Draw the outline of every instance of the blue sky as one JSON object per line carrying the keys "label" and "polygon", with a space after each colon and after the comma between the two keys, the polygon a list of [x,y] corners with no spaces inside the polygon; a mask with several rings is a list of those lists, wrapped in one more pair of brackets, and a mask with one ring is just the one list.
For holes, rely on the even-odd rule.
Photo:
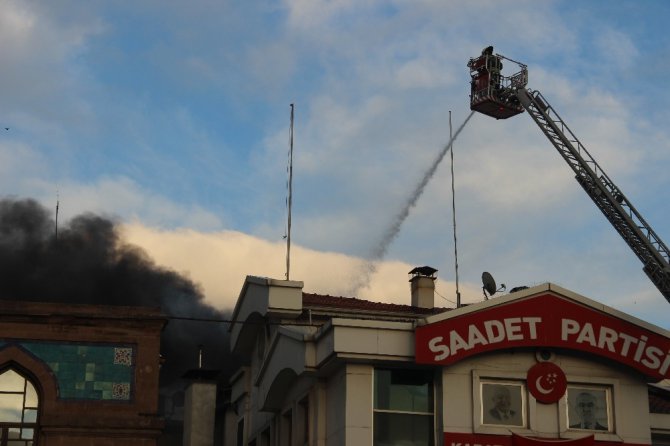
{"label": "blue sky", "polygon": [[[109,215],[130,228],[127,236],[160,261],[199,280],[218,305],[232,306],[246,273],[283,277],[289,104],[295,103],[294,207],[293,211],[294,279],[303,280],[308,291],[342,294],[449,137],[448,111],[456,128],[468,115],[469,73],[465,63],[485,46],[529,66],[529,88],[540,90],[614,181],[666,242],[670,239],[668,199],[670,155],[667,77],[670,57],[666,19],[670,14],[670,4],[663,1],[437,1],[315,0],[74,2],[0,1],[0,186],[4,196],[33,197],[53,208],[58,195],[63,219],[87,211]],[[643,274],[640,263],[575,182],[571,171],[526,114],[502,122],[475,114],[455,143],[455,176],[460,280],[469,301],[480,299],[480,275],[487,270],[509,287],[550,281],[669,329],[666,301]],[[439,269],[439,294],[454,300],[454,264],[449,164],[446,158],[389,248],[380,276],[359,296],[377,300],[408,300],[407,270],[425,263]]]}

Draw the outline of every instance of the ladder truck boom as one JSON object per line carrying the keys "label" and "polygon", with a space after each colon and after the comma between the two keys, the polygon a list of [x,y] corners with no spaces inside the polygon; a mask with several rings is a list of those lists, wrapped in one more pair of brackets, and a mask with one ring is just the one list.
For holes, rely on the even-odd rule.
{"label": "ladder truck boom", "polygon": [[[487,47],[479,57],[470,59],[468,65],[471,71],[471,109],[499,119],[505,119],[526,111],[534,121],[574,172],[576,180],[641,261],[643,265],[643,270],[665,298],[670,302],[670,250],[636,209],[630,201],[609,177],[540,92],[526,89],[528,76],[527,67],[523,64],[493,53],[493,47]],[[521,70],[507,78],[501,74],[503,60],[509,61],[519,66]]]}

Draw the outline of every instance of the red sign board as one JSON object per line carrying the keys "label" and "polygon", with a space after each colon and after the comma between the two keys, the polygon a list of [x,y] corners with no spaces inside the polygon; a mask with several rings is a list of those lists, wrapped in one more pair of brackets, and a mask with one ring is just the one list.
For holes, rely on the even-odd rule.
{"label": "red sign board", "polygon": [[415,332],[416,363],[448,365],[476,354],[509,348],[524,347],[549,347],[579,350],[609,358],[635,368],[647,376],[658,380],[670,377],[670,338],[577,302],[549,294],[543,294],[451,318],[417,328]]}
{"label": "red sign board", "polygon": [[598,441],[594,440],[594,435],[588,435],[580,438],[570,439],[556,439],[528,437],[515,434],[509,435],[473,434],[444,432],[444,440],[443,444],[446,446],[645,446],[641,444],[626,443],[607,441]]}
{"label": "red sign board", "polygon": [[573,439],[551,439],[530,437],[514,434],[512,434],[512,442],[513,446],[594,446],[594,436],[593,434],[582,437]]}

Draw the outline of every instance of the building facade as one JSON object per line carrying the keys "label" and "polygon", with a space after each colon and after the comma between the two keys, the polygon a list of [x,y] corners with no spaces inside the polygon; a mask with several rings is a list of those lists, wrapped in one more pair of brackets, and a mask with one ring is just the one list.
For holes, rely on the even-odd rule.
{"label": "building facade", "polygon": [[155,446],[164,424],[157,414],[160,355],[160,336],[167,319],[157,309],[134,307],[117,307],[90,305],[68,305],[49,303],[0,301],[0,446],[59,446],[98,445]]}
{"label": "building facade", "polygon": [[433,308],[434,270],[418,270],[411,279],[411,305],[397,305],[302,293],[302,282],[247,277],[239,297],[230,330],[232,348],[247,364],[232,377],[230,403],[226,416],[226,446],[381,445],[514,446],[553,442],[596,446],[670,444],[670,392],[661,383],[670,376],[670,333],[550,283],[456,309]]}

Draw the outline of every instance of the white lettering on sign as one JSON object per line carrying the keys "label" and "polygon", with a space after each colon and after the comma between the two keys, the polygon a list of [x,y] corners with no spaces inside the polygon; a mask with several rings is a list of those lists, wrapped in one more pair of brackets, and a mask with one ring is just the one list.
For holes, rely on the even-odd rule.
{"label": "white lettering on sign", "polygon": [[485,331],[488,339],[489,343],[497,343],[503,341],[505,338],[505,334],[504,325],[500,322],[496,320],[490,320],[484,322]]}
{"label": "white lettering on sign", "polygon": [[561,328],[561,341],[572,342],[579,344],[585,344],[614,353],[626,359],[643,365],[653,370],[657,370],[661,375],[665,375],[670,367],[670,351],[666,352],[657,346],[647,345],[649,338],[643,334],[637,337],[613,329],[605,326],[594,328],[593,324],[587,322],[583,323],[570,319],[562,319]]}
{"label": "white lettering on sign", "polygon": [[508,341],[537,340],[537,325],[541,323],[542,319],[538,317],[518,317],[499,320],[487,320],[480,324],[476,323],[470,324],[467,329],[467,333],[464,331],[450,330],[446,342],[443,336],[436,336],[429,340],[428,347],[431,352],[435,353],[434,360],[439,361],[443,360],[450,356],[456,355],[461,351],[468,351],[479,345],[483,346]]}

